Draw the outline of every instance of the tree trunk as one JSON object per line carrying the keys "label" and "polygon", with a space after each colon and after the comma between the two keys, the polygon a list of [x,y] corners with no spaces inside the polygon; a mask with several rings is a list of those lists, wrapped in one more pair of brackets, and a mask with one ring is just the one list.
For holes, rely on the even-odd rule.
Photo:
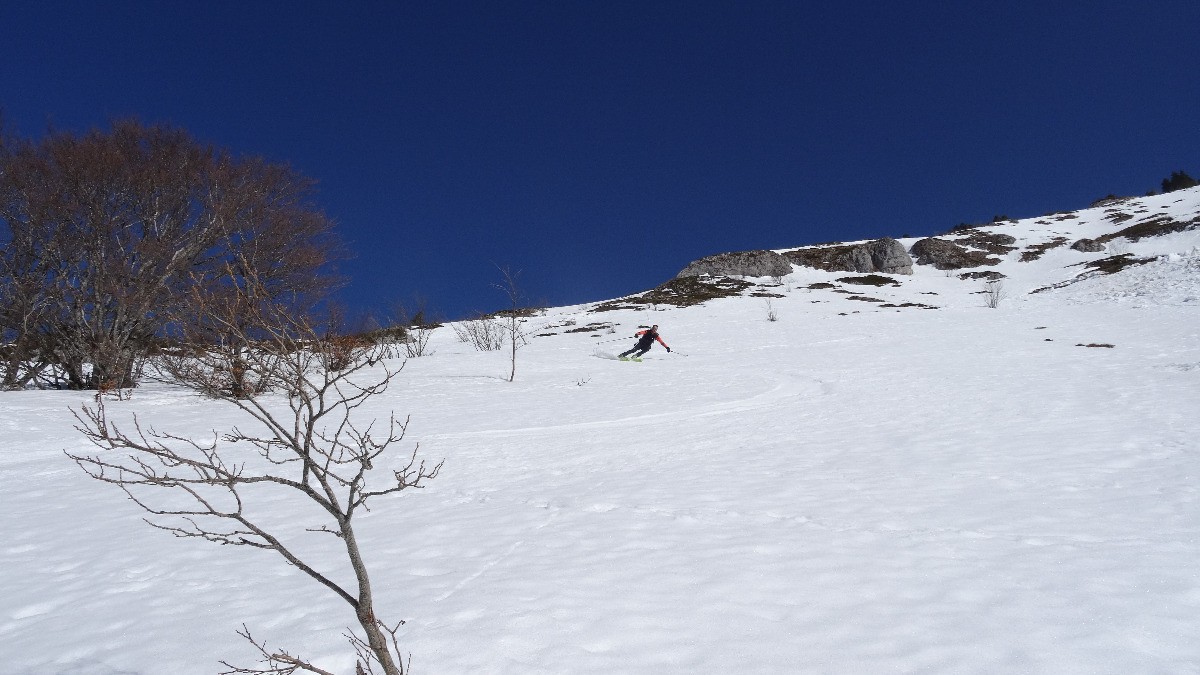
{"label": "tree trunk", "polygon": [[383,628],[375,615],[373,604],[373,596],[367,569],[360,552],[353,529],[347,520],[340,524],[340,529],[359,587],[358,601],[356,607],[356,615],[367,637],[366,641],[372,653],[378,660],[386,675],[403,675],[403,668],[397,664],[398,655],[393,655]]}

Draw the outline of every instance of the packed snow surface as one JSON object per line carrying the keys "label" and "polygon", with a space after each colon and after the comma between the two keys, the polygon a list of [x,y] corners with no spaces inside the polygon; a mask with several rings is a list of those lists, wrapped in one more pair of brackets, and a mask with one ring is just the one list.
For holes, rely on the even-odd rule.
{"label": "packed snow surface", "polygon": [[[430,355],[409,360],[390,390],[362,412],[365,417],[412,416],[397,464],[419,443],[419,456],[446,464],[427,488],[380,500],[358,522],[382,620],[406,622],[399,634],[414,673],[868,673],[891,672],[1200,673],[1200,233],[1193,229],[1117,245],[1149,263],[1036,293],[1085,271],[1076,264],[1111,256],[1055,247],[1033,262],[1020,262],[1021,249],[1001,256],[1006,296],[996,309],[984,306],[981,281],[921,266],[895,288],[839,286],[882,303],[811,285],[848,276],[799,268],[779,285],[757,279],[774,298],[745,295],[691,307],[591,313],[583,306],[550,310],[527,324],[535,336],[517,354],[516,380],[509,383],[508,352],[477,352],[446,328],[435,331]],[[177,538],[143,524],[141,511],[113,487],[90,479],[63,454],[92,448],[74,428],[70,409],[94,402],[90,393],[31,391],[0,393],[0,673],[213,673],[220,659],[251,666],[256,652],[234,633],[244,622],[255,636],[336,672],[353,672],[352,654],[340,634],[355,622],[348,605],[270,552]],[[149,383],[107,409],[196,439],[249,424],[236,410],[179,389]],[[336,539],[303,531],[318,521],[274,492],[255,507],[293,536],[319,568],[349,584]],[[1017,237],[1019,247],[1116,231],[1111,212],[1097,209],[987,228]],[[1117,209],[1187,220],[1200,214],[1200,189],[1123,202]],[[642,364],[595,358],[630,348],[635,329],[656,322],[673,354],[656,345]]]}

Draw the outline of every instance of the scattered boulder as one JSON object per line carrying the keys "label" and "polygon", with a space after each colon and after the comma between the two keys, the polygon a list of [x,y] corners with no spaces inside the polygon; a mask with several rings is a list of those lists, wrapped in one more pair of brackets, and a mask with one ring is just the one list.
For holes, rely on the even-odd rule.
{"label": "scattered boulder", "polygon": [[866,246],[869,252],[875,269],[862,271],[874,271],[883,273],[912,275],[913,260],[900,242],[890,237],[886,237],[869,242]]}
{"label": "scattered boulder", "polygon": [[843,272],[903,274],[909,275],[913,273],[912,268],[913,262],[902,244],[894,239],[886,237],[864,243],[811,247],[790,251],[784,254],[791,262],[800,265],[833,272]]}
{"label": "scattered boulder", "polygon": [[1088,238],[1083,238],[1071,244],[1071,248],[1078,251],[1090,253],[1099,252],[1103,252],[1106,248],[1104,244]]}
{"label": "scattered boulder", "polygon": [[786,276],[792,272],[792,266],[788,259],[776,252],[767,250],[755,250],[740,252],[724,253],[706,257],[692,262],[684,269],[677,274],[675,278],[694,277],[707,275],[712,276],[779,277]]}
{"label": "scattered boulder", "polygon": [[938,270],[950,270],[1000,264],[1001,259],[989,256],[986,252],[970,250],[951,241],[934,237],[930,237],[915,242],[909,252],[916,256],[916,264],[932,265]]}

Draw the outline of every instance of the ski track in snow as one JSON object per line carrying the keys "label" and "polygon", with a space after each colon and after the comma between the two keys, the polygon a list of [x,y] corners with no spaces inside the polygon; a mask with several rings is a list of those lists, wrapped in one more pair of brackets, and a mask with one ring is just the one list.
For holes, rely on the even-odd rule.
{"label": "ski track in snow", "polygon": [[624,426],[655,425],[670,421],[684,422],[707,417],[742,413],[761,408],[778,405],[788,399],[794,399],[830,391],[831,385],[825,382],[796,375],[789,375],[776,383],[772,389],[747,398],[713,404],[699,409],[637,415],[560,425],[535,426],[516,428],[501,428],[444,434],[432,434],[428,439],[440,441],[475,437],[489,437],[561,432],[568,429],[577,432],[601,431],[607,427],[618,425]]}

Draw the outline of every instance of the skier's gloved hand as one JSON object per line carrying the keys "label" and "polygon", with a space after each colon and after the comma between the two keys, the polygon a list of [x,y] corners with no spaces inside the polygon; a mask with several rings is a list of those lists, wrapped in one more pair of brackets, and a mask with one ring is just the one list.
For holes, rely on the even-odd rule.
{"label": "skier's gloved hand", "polygon": [[667,352],[669,353],[671,352],[671,348],[670,347],[666,347]]}

